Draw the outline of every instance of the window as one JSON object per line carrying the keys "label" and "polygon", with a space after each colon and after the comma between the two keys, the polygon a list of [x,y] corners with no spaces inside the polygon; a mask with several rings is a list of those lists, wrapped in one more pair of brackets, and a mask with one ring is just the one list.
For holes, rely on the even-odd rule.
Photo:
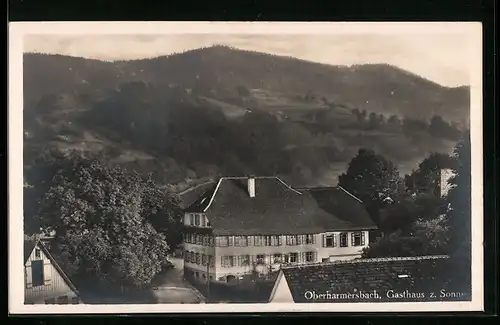
{"label": "window", "polygon": [[315,262],[316,262],[316,253],[314,252],[306,252],[305,255],[305,261],[310,263]]}
{"label": "window", "polygon": [[241,266],[246,266],[250,265],[250,256],[248,255],[243,255],[239,256],[239,258],[238,265]]}
{"label": "window", "polygon": [[213,236],[209,236],[209,246],[214,246],[214,237]]}
{"label": "window", "polygon": [[194,218],[193,214],[190,214],[189,216],[190,222],[189,223],[192,227],[194,224]]}
{"label": "window", "polygon": [[336,235],[334,234],[329,234],[324,237],[324,247],[336,247]]}
{"label": "window", "polygon": [[245,236],[235,236],[234,239],[234,246],[236,246],[243,247],[248,246],[248,238]]}
{"label": "window", "polygon": [[195,226],[200,226],[200,216],[199,214],[195,214]]}
{"label": "window", "polygon": [[347,247],[348,245],[348,233],[341,233],[340,236],[340,247]]}
{"label": "window", "polygon": [[34,254],[36,259],[40,259],[41,258],[41,254],[40,249],[36,248],[35,248],[34,252],[36,253]]}
{"label": "window", "polygon": [[201,264],[201,255],[200,253],[196,253],[195,256],[196,261],[194,262],[197,264]]}
{"label": "window", "polygon": [[315,239],[314,235],[311,234],[305,235],[305,244],[314,244],[315,242],[314,238]]}
{"label": "window", "polygon": [[221,247],[225,247],[229,245],[229,240],[228,236],[221,236],[216,238],[216,241],[218,241],[217,246]]}
{"label": "window", "polygon": [[32,282],[33,287],[37,286],[41,286],[44,285],[44,268],[43,261],[41,260],[31,261]]}
{"label": "window", "polygon": [[203,245],[205,246],[209,246],[210,242],[210,240],[209,236],[203,236]]}
{"label": "window", "polygon": [[270,235],[266,236],[258,236],[260,237],[259,241],[260,245],[258,246],[280,246],[281,244],[281,237],[277,235]]}
{"label": "window", "polygon": [[263,241],[263,236],[254,236],[254,245],[257,246],[263,246],[264,240]]}
{"label": "window", "polygon": [[222,267],[234,267],[235,265],[235,257],[233,256],[223,256],[222,255],[221,260]]}
{"label": "window", "polygon": [[286,239],[286,243],[289,247],[290,246],[298,245],[298,236],[296,235],[290,235],[289,236],[288,235]]}
{"label": "window", "polygon": [[265,255],[261,254],[260,254],[256,256],[256,263],[259,264],[265,264]]}
{"label": "window", "polygon": [[204,254],[203,255],[202,253],[201,258],[202,265],[206,266],[208,263],[208,256]]}
{"label": "window", "polygon": [[282,262],[282,255],[278,253],[277,254],[273,254],[273,263],[277,264]]}
{"label": "window", "polygon": [[365,245],[365,233],[363,232],[356,232],[351,234],[351,241],[352,246],[361,246]]}
{"label": "window", "polygon": [[298,253],[290,253],[289,260],[290,263],[297,263],[298,261]]}

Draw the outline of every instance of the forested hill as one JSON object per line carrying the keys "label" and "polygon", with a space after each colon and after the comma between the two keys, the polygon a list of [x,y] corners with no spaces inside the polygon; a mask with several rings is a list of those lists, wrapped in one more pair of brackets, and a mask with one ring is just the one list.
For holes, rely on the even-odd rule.
{"label": "forested hill", "polygon": [[468,119],[469,87],[447,88],[393,66],[381,64],[350,66],[333,66],[285,57],[233,49],[221,46],[214,46],[173,55],[141,60],[114,62],[108,62],[56,55],[24,54],[26,96],[30,99],[36,99],[42,95],[71,91],[75,89],[106,88],[115,87],[119,83],[131,81],[146,81],[161,86],[176,84],[186,88],[196,88],[221,92],[231,90],[238,86],[287,94],[299,95],[312,94],[346,106],[379,113],[396,114],[409,117],[429,119],[434,113],[451,120],[464,120]]}
{"label": "forested hill", "polygon": [[24,99],[25,155],[26,168],[32,166],[35,158],[52,150],[80,149],[84,152],[98,152],[112,163],[123,164],[143,172],[153,172],[162,183],[168,184],[226,174],[278,174],[299,184],[331,183],[361,146],[373,149],[393,160],[404,170],[410,169],[430,151],[449,152],[458,139],[460,132],[468,122],[469,87],[447,88],[390,65],[332,66],[295,59],[216,46],[163,57],[135,61],[107,62],[58,55],[24,54]]}

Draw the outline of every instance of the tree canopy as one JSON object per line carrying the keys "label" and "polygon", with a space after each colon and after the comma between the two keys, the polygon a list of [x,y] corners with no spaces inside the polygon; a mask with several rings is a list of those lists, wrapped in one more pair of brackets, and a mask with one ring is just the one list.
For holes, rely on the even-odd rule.
{"label": "tree canopy", "polygon": [[408,190],[413,193],[426,192],[431,192],[439,189],[439,172],[443,169],[456,169],[456,158],[444,153],[432,152],[418,165],[418,169],[413,171],[411,174],[405,176],[405,184]]}
{"label": "tree canopy", "polygon": [[96,276],[101,280],[111,283],[126,285],[147,285],[167,264],[166,254],[169,248],[166,236],[154,228],[150,220],[161,215],[165,221],[165,228],[174,223],[173,209],[164,201],[164,193],[152,181],[118,167],[108,167],[96,158],[84,158],[73,155],[60,165],[40,205],[38,216],[44,231],[55,231],[55,245],[62,261],[72,275],[87,276]]}
{"label": "tree canopy", "polygon": [[377,154],[372,150],[361,148],[358,152],[356,156],[352,159],[348,166],[347,172],[339,176],[339,185],[343,187],[358,197],[364,202],[381,202],[389,197],[394,200],[398,197],[401,191],[402,181],[397,168],[393,163],[382,156]]}
{"label": "tree canopy", "polygon": [[363,257],[380,257],[446,254],[452,257],[450,265],[458,270],[453,275],[453,282],[458,285],[462,284],[467,287],[470,283],[471,247],[471,165],[470,140],[468,132],[456,148],[453,157],[440,154],[432,154],[421,162],[418,169],[412,174],[420,180],[423,187],[429,188],[433,185],[429,177],[440,168],[452,168],[455,174],[449,182],[452,186],[446,197],[442,197],[431,191],[423,191],[407,196],[398,203],[385,208],[385,217],[380,224],[382,229],[385,230],[385,235],[374,242],[363,252]]}

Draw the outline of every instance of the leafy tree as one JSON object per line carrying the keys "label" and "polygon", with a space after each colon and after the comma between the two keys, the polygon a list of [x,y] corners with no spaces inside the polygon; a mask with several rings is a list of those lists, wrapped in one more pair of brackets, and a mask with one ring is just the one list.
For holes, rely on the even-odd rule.
{"label": "leafy tree", "polygon": [[391,115],[387,121],[388,124],[396,126],[400,126],[401,125],[401,121],[397,115]]}
{"label": "leafy tree", "polygon": [[398,202],[402,192],[402,187],[403,183],[397,168],[393,163],[382,156],[377,154],[372,150],[361,148],[351,161],[348,166],[347,172],[339,176],[338,184],[362,200],[375,223],[380,223],[380,209],[387,204],[387,198],[392,202]]}
{"label": "leafy tree", "polygon": [[391,197],[394,201],[400,196],[402,181],[397,168],[393,163],[382,156],[377,154],[372,150],[361,148],[358,152],[356,156],[352,159],[348,166],[347,172],[339,176],[339,185],[343,187],[358,197],[365,202],[381,202],[388,197]]}
{"label": "leafy tree", "polygon": [[372,112],[371,112],[368,117],[368,124],[370,128],[375,129],[380,125],[380,121],[378,116],[376,113]]}
{"label": "leafy tree", "polygon": [[162,192],[150,178],[146,180],[135,174],[118,167],[110,168],[97,159],[71,156],[62,163],[41,203],[38,216],[45,231],[55,231],[55,245],[62,260],[72,276],[95,276],[100,280],[114,284],[138,286],[148,284],[156,274],[162,270],[168,263],[165,256],[169,246],[164,235],[156,231],[149,219],[163,213],[165,220],[171,220],[173,216],[165,206]]}
{"label": "leafy tree", "polygon": [[456,159],[448,154],[433,152],[419,164],[417,169],[410,174],[405,176],[405,185],[410,192],[419,193],[423,192],[434,193],[439,190],[440,178],[440,171],[443,169],[454,169],[456,164]]}
{"label": "leafy tree", "polygon": [[386,257],[416,256],[431,255],[437,255],[446,254],[448,239],[448,228],[445,216],[441,216],[436,218],[428,220],[419,219],[414,222],[408,232],[401,230],[392,233],[387,236],[382,237],[363,250],[363,258]]}
{"label": "leafy tree", "polygon": [[454,140],[459,138],[461,132],[451,124],[445,121],[442,117],[438,115],[434,115],[431,119],[429,125],[429,133],[434,136],[439,137],[450,139]]}
{"label": "leafy tree", "polygon": [[383,211],[381,214],[381,219],[379,223],[379,228],[384,234],[395,232],[401,230],[404,232],[409,232],[411,228],[417,220],[421,220],[425,221],[434,219],[445,214],[447,206],[445,200],[441,197],[426,193],[423,194],[407,196],[402,197],[399,202],[392,204],[388,204],[383,207]]}
{"label": "leafy tree", "polygon": [[455,149],[454,153],[457,159],[457,165],[454,169],[455,175],[450,181],[452,187],[448,193],[448,201],[450,204],[450,208],[448,215],[451,233],[451,248],[454,249],[462,248],[462,245],[470,246],[471,238],[471,153],[470,136],[468,131],[462,140]]}

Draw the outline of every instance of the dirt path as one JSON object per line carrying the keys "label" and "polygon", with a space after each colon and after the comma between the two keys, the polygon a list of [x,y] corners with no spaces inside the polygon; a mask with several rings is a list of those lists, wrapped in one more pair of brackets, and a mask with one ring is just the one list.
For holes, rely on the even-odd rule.
{"label": "dirt path", "polygon": [[174,264],[174,268],[169,270],[164,273],[159,275],[154,279],[153,283],[155,287],[152,294],[157,298],[157,303],[204,303],[204,297],[188,282],[184,278],[184,269],[183,260],[178,258],[169,257],[169,261]]}

